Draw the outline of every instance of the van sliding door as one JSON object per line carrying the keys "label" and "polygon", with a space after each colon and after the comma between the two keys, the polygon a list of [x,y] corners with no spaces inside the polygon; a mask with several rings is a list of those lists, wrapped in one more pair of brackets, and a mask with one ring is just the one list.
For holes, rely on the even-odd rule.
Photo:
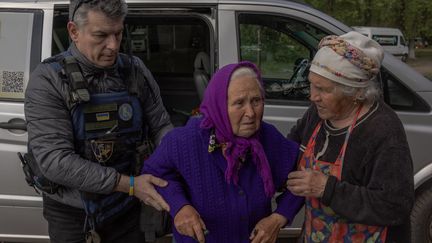
{"label": "van sliding door", "polygon": [[44,240],[48,240],[46,224],[42,217],[41,198],[35,191],[26,184],[19,160],[16,152],[25,152],[27,139],[26,126],[23,109],[24,94],[30,74],[41,60],[44,10],[31,8],[33,4],[10,6],[4,3],[0,7],[0,130],[0,241],[9,240],[15,241],[27,238],[32,238]]}

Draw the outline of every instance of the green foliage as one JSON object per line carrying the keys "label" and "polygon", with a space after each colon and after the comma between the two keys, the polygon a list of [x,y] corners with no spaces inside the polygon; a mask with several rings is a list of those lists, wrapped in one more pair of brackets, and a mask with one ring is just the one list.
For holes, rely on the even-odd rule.
{"label": "green foliage", "polygon": [[393,27],[401,29],[409,40],[415,37],[421,37],[430,41],[432,40],[432,0],[305,0],[305,2],[326,13],[332,16],[350,26],[366,26],[389,27]]}
{"label": "green foliage", "polygon": [[[293,65],[296,59],[310,56],[309,55],[309,51],[303,46],[299,44],[287,35],[264,26],[249,24],[240,24],[241,48],[241,59],[251,61],[257,64],[260,68],[265,76],[269,76],[270,75],[275,78],[287,78],[292,75]],[[287,66],[287,64],[291,64],[291,66]]]}

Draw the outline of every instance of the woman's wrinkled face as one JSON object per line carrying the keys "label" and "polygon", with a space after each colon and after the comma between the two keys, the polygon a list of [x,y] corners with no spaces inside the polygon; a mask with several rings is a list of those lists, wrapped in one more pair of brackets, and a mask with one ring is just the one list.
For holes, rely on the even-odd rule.
{"label": "woman's wrinkled face", "polygon": [[310,99],[316,106],[318,113],[319,117],[324,120],[334,121],[345,117],[348,112],[352,110],[353,105],[353,101],[348,97],[344,95],[340,90],[337,90],[337,84],[330,80],[312,72],[311,71],[309,75],[310,87]]}
{"label": "woman's wrinkled face", "polygon": [[228,87],[228,115],[234,135],[247,138],[251,136],[259,129],[263,114],[264,106],[263,98],[261,93],[259,84],[257,79],[248,75],[241,76],[231,81]]}

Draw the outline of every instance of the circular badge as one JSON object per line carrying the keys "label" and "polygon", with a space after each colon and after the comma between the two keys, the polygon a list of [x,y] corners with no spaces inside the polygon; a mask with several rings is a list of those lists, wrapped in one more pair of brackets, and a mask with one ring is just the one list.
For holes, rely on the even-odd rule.
{"label": "circular badge", "polygon": [[120,119],[124,121],[128,121],[132,118],[133,114],[133,110],[132,106],[128,103],[125,103],[120,106],[118,111],[119,117]]}

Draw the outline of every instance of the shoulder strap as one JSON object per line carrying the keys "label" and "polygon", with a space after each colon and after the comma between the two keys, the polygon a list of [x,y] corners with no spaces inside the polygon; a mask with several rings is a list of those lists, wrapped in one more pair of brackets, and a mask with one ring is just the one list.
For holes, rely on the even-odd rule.
{"label": "shoulder strap", "polygon": [[71,87],[72,95],[72,101],[75,102],[81,103],[82,102],[88,102],[90,99],[90,94],[89,94],[87,81],[86,81],[76,60],[73,56],[67,56],[63,59],[62,63],[67,77],[69,78]]}
{"label": "shoulder strap", "polygon": [[132,56],[127,55],[120,53],[119,56],[119,73],[123,80],[125,80],[127,84],[128,88],[128,93],[139,97],[140,96],[138,86],[138,79],[134,77],[133,73],[136,68],[134,61]]}
{"label": "shoulder strap", "polygon": [[69,85],[70,89],[70,96],[72,104],[75,103],[88,102],[90,99],[90,95],[88,91],[88,85],[75,58],[67,51],[54,56],[44,60],[43,63],[49,64],[59,75],[60,78]]}
{"label": "shoulder strap", "polygon": [[130,95],[135,95],[143,102],[146,96],[147,95],[142,93],[143,89],[139,82],[144,82],[147,87],[154,102],[156,102],[156,96],[154,91],[148,79],[148,78],[140,67],[139,63],[137,59],[131,55],[128,55],[120,53],[119,64],[119,71],[122,78],[127,81],[128,91]]}

